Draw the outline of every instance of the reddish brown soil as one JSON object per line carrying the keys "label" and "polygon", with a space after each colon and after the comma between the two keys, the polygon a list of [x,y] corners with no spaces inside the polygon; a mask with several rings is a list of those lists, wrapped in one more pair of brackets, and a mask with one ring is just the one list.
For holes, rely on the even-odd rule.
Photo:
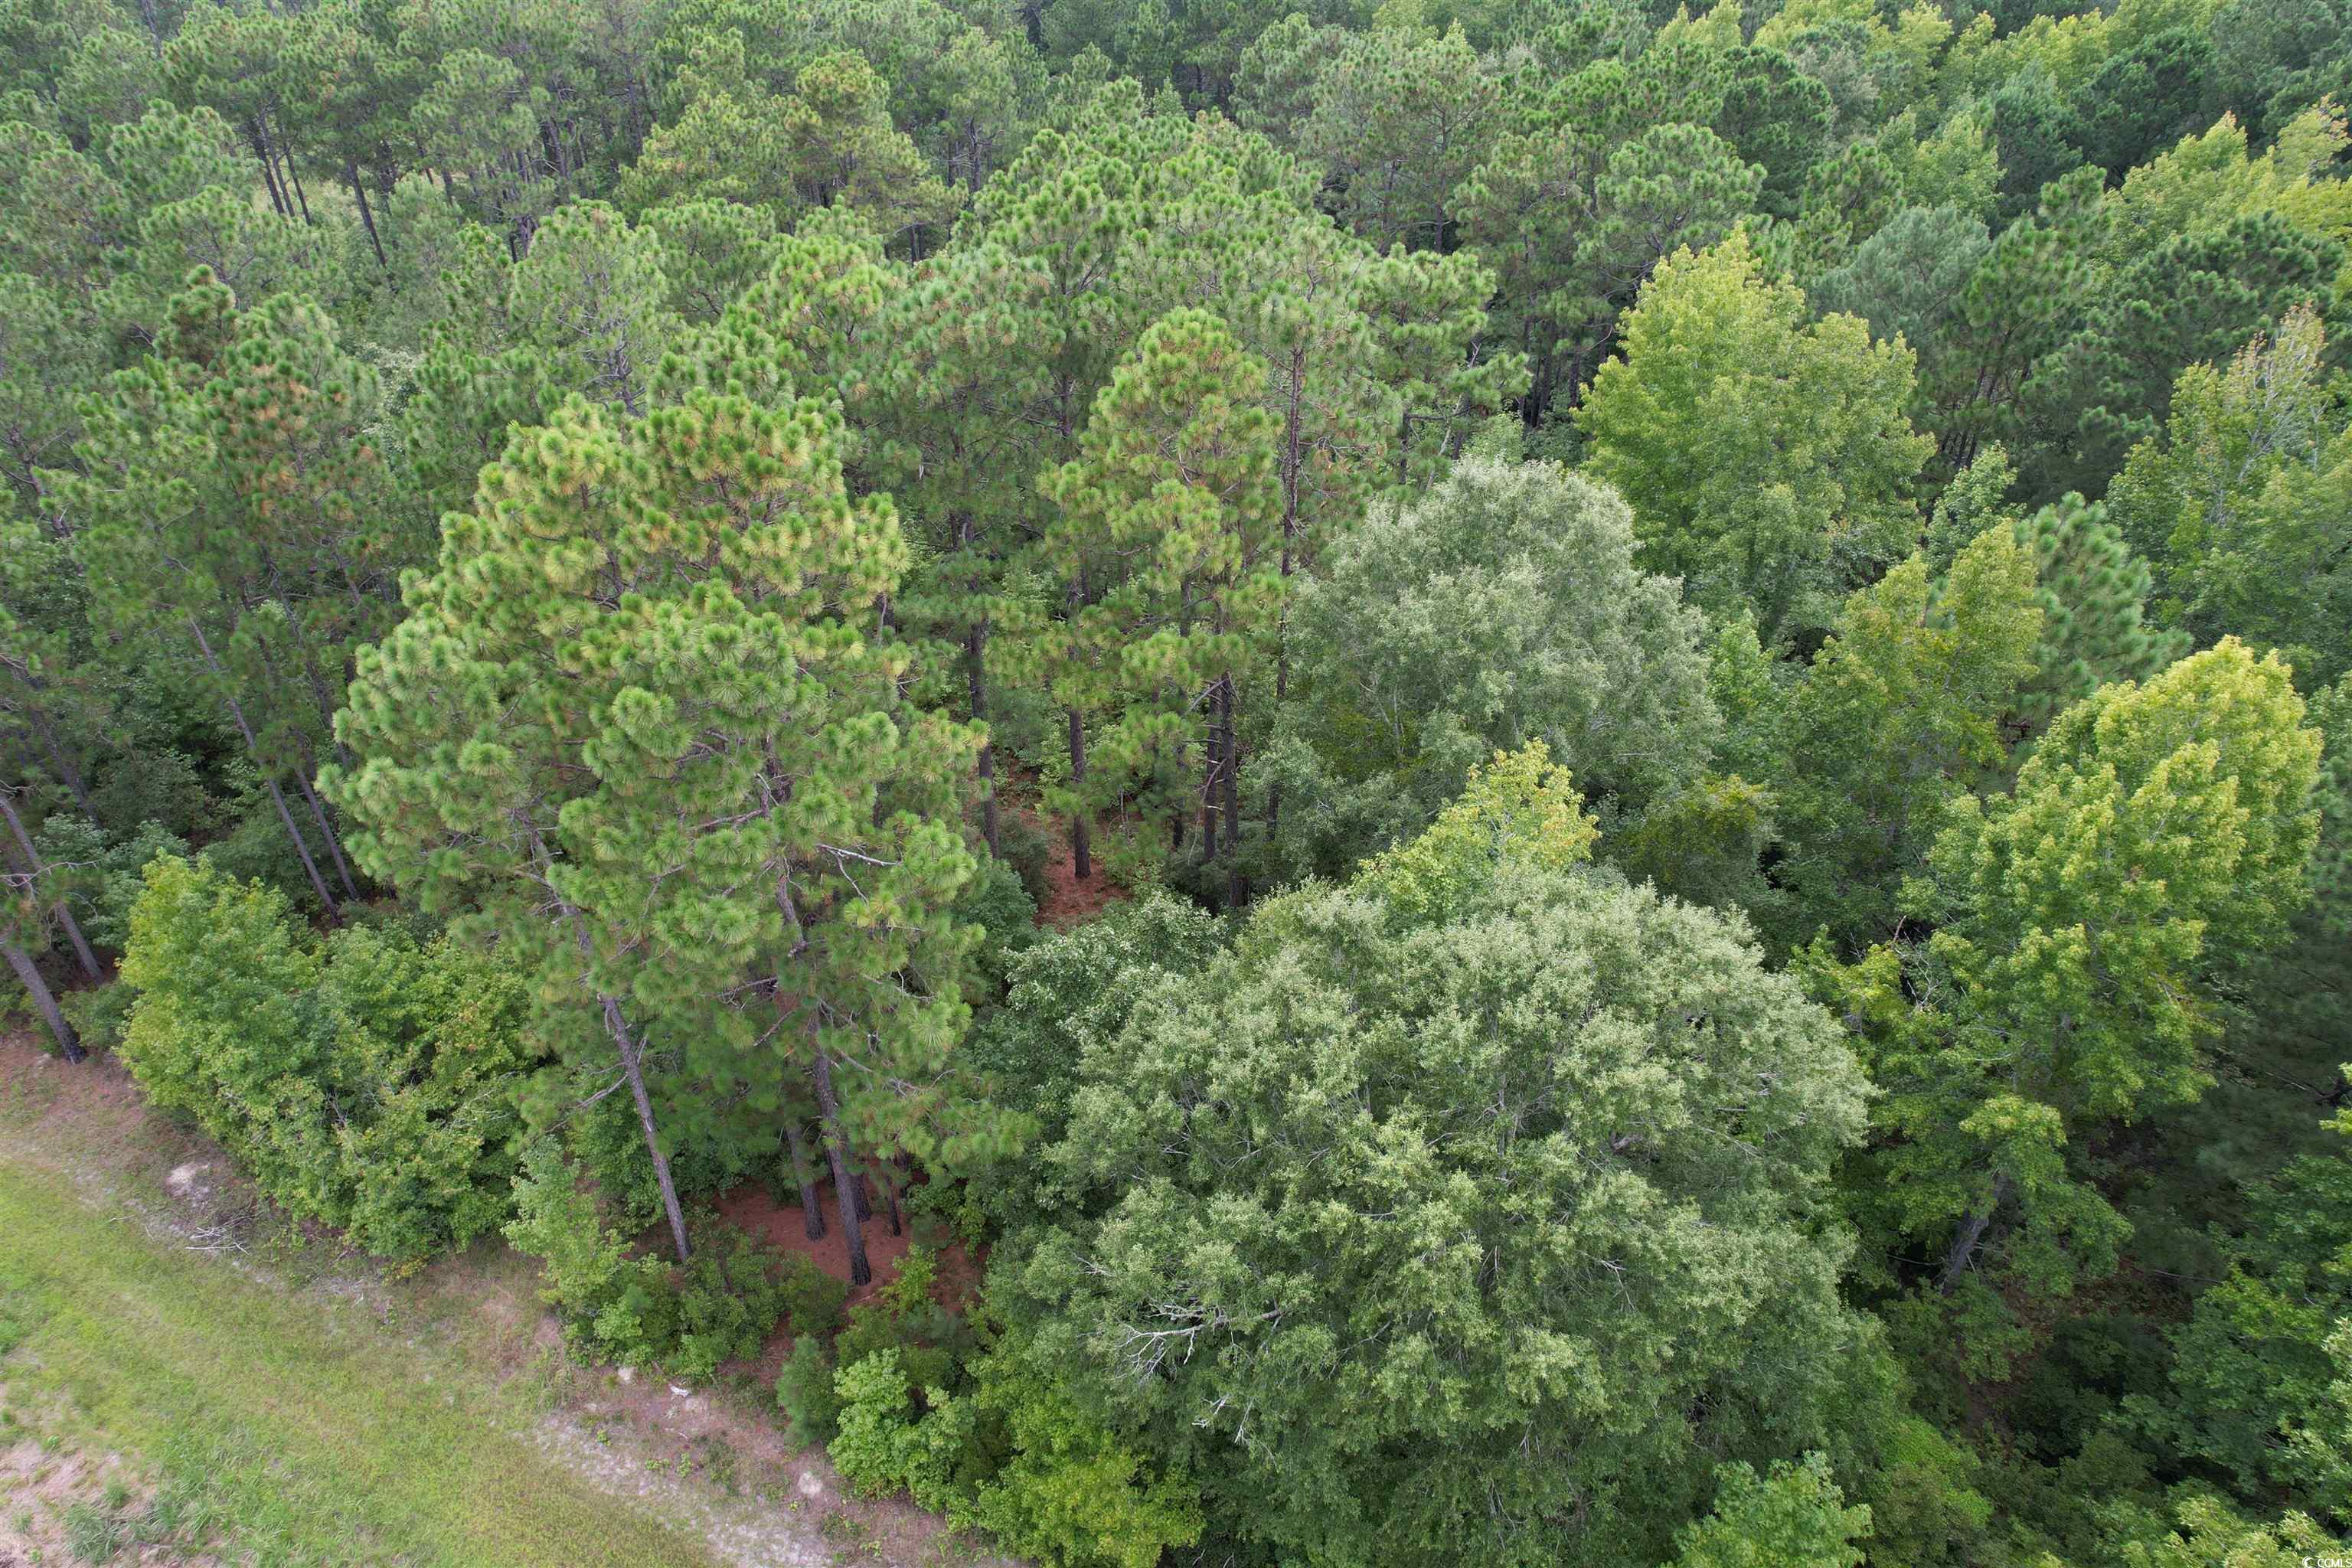
{"label": "reddish brown soil", "polygon": [[1057,840],[1055,852],[1045,867],[1047,895],[1038,912],[1039,924],[1056,930],[1066,930],[1098,917],[1110,903],[1129,898],[1127,890],[1113,884],[1098,862],[1091,868],[1092,875],[1083,881],[1076,878],[1071,848],[1066,840]]}
{"label": "reddish brown soil", "polygon": [[[837,1198],[829,1180],[821,1184],[817,1194],[826,1235],[815,1242],[807,1238],[803,1210],[799,1203],[779,1204],[761,1183],[746,1183],[723,1194],[716,1204],[721,1218],[784,1251],[809,1257],[829,1274],[845,1282],[851,1279],[845,1234],[841,1225]],[[908,1235],[891,1236],[886,1215],[878,1210],[863,1226],[864,1243],[874,1278],[866,1287],[854,1289],[849,1301],[854,1305],[868,1300],[884,1285],[894,1279],[911,1242]]]}
{"label": "reddish brown soil", "polygon": [[[762,1183],[744,1183],[721,1196],[716,1205],[721,1218],[784,1251],[809,1257],[829,1274],[846,1283],[850,1278],[846,1244],[831,1181],[820,1184],[818,1193],[826,1235],[814,1242],[807,1237],[801,1205],[778,1202]],[[853,1289],[848,1303],[854,1306],[870,1300],[881,1288],[894,1280],[921,1224],[936,1229],[937,1221],[919,1222],[908,1215],[904,1235],[891,1236],[887,1216],[879,1211],[864,1224],[865,1245],[873,1277],[867,1287]],[[951,1310],[963,1310],[976,1298],[986,1255],[975,1259],[961,1241],[950,1239],[937,1245],[938,1265],[932,1299]]]}
{"label": "reddish brown soil", "polygon": [[41,1089],[42,1116],[110,1136],[126,1136],[141,1128],[149,1114],[144,1099],[127,1070],[112,1056],[93,1053],[84,1063],[71,1066],[35,1046],[30,1033],[0,1036],[0,1089]]}
{"label": "reddish brown soil", "polygon": [[1130,894],[1110,879],[1097,853],[1088,878],[1081,881],[1076,874],[1074,855],[1064,822],[1042,816],[1027,806],[1013,807],[1049,836],[1055,848],[1044,870],[1048,891],[1037,912],[1037,924],[1055,931],[1067,930],[1098,917],[1112,902],[1126,900]]}

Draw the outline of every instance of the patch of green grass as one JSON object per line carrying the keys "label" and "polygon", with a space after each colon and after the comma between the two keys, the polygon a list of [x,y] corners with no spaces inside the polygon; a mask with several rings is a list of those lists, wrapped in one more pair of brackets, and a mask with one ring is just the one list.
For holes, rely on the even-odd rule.
{"label": "patch of green grass", "polygon": [[68,1549],[77,1562],[93,1565],[111,1561],[131,1538],[130,1523],[110,1510],[86,1502],[75,1502],[67,1509],[64,1523]]}
{"label": "patch of green grass", "polygon": [[[176,1531],[197,1522],[264,1561],[527,1565],[701,1564],[709,1561],[698,1542],[565,1469],[531,1442],[520,1401],[471,1379],[454,1357],[415,1349],[383,1331],[357,1308],[293,1296],[281,1284],[157,1241],[135,1226],[83,1206],[61,1177],[0,1165],[0,1310],[16,1339],[10,1375],[62,1394],[97,1440],[143,1459],[163,1479],[155,1505]],[[149,1528],[91,1508],[72,1549],[113,1552]]]}

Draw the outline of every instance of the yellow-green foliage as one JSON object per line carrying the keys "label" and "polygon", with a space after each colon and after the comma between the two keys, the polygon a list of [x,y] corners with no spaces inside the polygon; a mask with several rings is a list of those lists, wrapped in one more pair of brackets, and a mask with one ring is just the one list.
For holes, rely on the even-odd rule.
{"label": "yellow-green foliage", "polygon": [[1493,880],[1506,866],[1560,871],[1590,858],[1599,828],[1585,812],[1567,770],[1550,764],[1548,748],[1538,741],[1515,752],[1497,752],[1490,764],[1474,769],[1460,798],[1415,840],[1366,862],[1360,883],[1409,919],[1440,918]]}
{"label": "yellow-green foliage", "polygon": [[155,1102],[187,1111],[244,1166],[266,1193],[295,1213],[347,1229],[354,1245],[380,1256],[408,1262],[494,1229],[507,1213],[510,1145],[520,1126],[511,1089],[535,1059],[520,1036],[525,1000],[518,979],[488,959],[442,940],[423,946],[396,927],[348,927],[321,941],[292,919],[285,896],[257,883],[236,883],[201,862],[164,857],[152,863],[132,915],[122,977],[139,992],[121,1055]]}

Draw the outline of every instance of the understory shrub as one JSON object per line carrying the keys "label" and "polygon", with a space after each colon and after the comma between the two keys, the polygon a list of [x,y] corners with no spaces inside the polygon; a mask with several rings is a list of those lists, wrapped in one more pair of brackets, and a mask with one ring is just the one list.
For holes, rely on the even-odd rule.
{"label": "understory shrub", "polygon": [[840,1328],[851,1286],[825,1271],[807,1257],[796,1254],[787,1257],[779,1289],[784,1317],[797,1335],[830,1335]]}
{"label": "understory shrub", "polygon": [[440,940],[424,945],[399,925],[353,926],[318,939],[277,889],[231,878],[210,861],[165,857],[152,861],[131,913],[121,978],[136,994],[120,1054],[157,1105],[190,1114],[278,1205],[341,1229],[360,1249],[406,1266],[495,1229],[509,1213],[510,1172],[521,1124],[512,1091],[537,1059],[521,1035],[527,999],[521,981],[483,955]]}
{"label": "understory shrub", "polygon": [[540,1258],[546,1271],[541,1298],[556,1308],[574,1352],[593,1362],[659,1368],[670,1375],[705,1382],[726,1362],[752,1358],[792,1303],[819,1319],[838,1313],[841,1299],[810,1284],[791,1261],[747,1233],[721,1226],[707,1215],[695,1217],[691,1233],[703,1238],[690,1263],[678,1267],[657,1256],[630,1257],[624,1236],[605,1221],[595,1195],[585,1190],[552,1139],[532,1144],[514,1187],[516,1215],[504,1233],[518,1250]]}
{"label": "understory shrub", "polygon": [[867,1494],[904,1490],[923,1506],[946,1513],[957,1526],[986,1529],[1009,1551],[1068,1568],[1152,1568],[1167,1547],[1197,1542],[1204,1524],[1194,1484],[1181,1470],[1156,1471],[1140,1452],[1087,1413],[1063,1386],[1008,1342],[973,1367],[969,1392],[958,1395],[910,1371],[898,1349],[882,1349],[842,1367],[835,1377],[839,1430],[828,1451],[850,1486]]}

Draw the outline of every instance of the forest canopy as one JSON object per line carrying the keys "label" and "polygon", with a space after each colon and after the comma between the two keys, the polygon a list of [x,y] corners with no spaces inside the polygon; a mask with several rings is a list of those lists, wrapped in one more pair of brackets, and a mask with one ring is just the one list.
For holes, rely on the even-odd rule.
{"label": "forest canopy", "polygon": [[[6,0],[0,29],[0,919],[13,1023],[211,1138],[270,1202],[404,1275],[480,1240],[532,1257],[572,1356],[698,1381],[768,1362],[778,1423],[863,1491],[901,1494],[1025,1558],[1062,1565],[2171,1568],[2305,1563],[2352,1531],[2352,3],[2331,0]],[[845,1279],[720,1216],[750,1189],[845,1257]]]}

